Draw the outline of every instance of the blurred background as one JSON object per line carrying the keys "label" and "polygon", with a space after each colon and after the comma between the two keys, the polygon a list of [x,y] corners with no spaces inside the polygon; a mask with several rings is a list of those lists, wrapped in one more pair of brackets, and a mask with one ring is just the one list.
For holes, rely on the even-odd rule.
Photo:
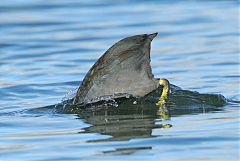
{"label": "blurred background", "polygon": [[[213,115],[179,117],[170,121],[173,126],[169,131],[154,131],[149,137],[155,136],[157,138],[133,140],[129,142],[119,142],[89,143],[89,140],[106,138],[101,133],[77,134],[82,129],[91,125],[82,120],[76,120],[76,115],[58,115],[49,113],[44,115],[31,115],[23,114],[18,111],[60,103],[62,99],[68,92],[77,88],[87,72],[94,63],[108,48],[121,39],[132,35],[159,32],[158,36],[153,40],[151,54],[151,63],[155,77],[165,77],[172,83],[185,89],[207,93],[223,94],[226,98],[239,101],[239,1],[229,0],[185,0],[181,1],[173,0],[130,0],[115,1],[111,0],[92,0],[88,1],[68,0],[3,0],[0,4],[0,112],[1,119],[0,124],[0,160],[75,160],[84,159],[97,160],[132,159],[155,160],[161,159],[179,160],[179,155],[186,160],[236,160],[240,158],[237,149],[239,141],[238,106],[225,106],[226,112]],[[188,141],[188,133],[198,136],[190,142],[188,147],[183,141],[177,146],[172,143],[182,139],[170,140],[176,136],[184,136]],[[200,126],[196,129],[192,129],[192,125],[186,125],[189,119]],[[159,135],[165,135],[166,140],[162,146]],[[219,124],[208,124],[209,120],[218,119]],[[203,127],[207,128],[199,131]],[[105,154],[110,157],[105,158]]]}

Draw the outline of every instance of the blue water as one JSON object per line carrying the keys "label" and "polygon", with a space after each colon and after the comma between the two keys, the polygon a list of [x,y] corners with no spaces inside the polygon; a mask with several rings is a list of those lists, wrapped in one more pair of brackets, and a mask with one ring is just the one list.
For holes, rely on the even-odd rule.
{"label": "blue water", "polygon": [[[138,34],[158,32],[158,37],[152,42],[151,63],[155,77],[165,77],[173,84],[177,85],[184,89],[204,93],[221,94],[230,100],[239,101],[240,80],[239,51],[239,6],[238,1],[216,1],[212,0],[198,1],[167,1],[163,0],[137,1],[124,1],[96,0],[88,1],[66,0],[51,1],[35,0],[13,0],[9,1],[2,1],[0,5],[0,127],[0,161],[11,160],[104,160],[169,160],[173,161],[184,160],[239,160],[239,107],[239,103],[230,103],[217,110],[202,111],[194,112],[179,111],[168,120],[164,120],[151,113],[143,111],[121,111],[121,113],[105,114],[90,113],[85,115],[56,113],[52,110],[33,110],[38,108],[60,103],[63,97],[70,91],[76,89],[89,69],[94,63],[109,47],[122,38]],[[172,124],[171,128],[162,128],[166,124]],[[35,112],[25,112],[32,110]]]}

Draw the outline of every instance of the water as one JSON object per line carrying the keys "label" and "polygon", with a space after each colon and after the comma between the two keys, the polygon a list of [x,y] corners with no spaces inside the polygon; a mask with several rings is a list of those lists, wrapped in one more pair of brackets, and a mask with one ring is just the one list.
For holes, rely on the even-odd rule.
{"label": "water", "polygon": [[[60,103],[66,93],[77,88],[88,70],[102,53],[121,38],[137,34],[159,32],[158,36],[152,43],[151,63],[155,77],[165,77],[172,83],[186,89],[203,93],[220,94],[231,100],[239,101],[239,37],[238,14],[239,6],[238,1],[135,1],[100,1],[96,0],[83,2],[71,0],[48,1],[12,0],[1,2],[0,7],[0,117],[0,160],[122,160],[239,160],[239,104],[232,103],[220,108],[207,110],[177,109],[172,114],[169,120],[162,119],[154,112],[145,107],[124,109],[115,108],[108,111],[99,111],[94,113],[70,114],[57,113],[51,108],[38,109],[38,108]],[[173,127],[166,128],[169,124]]]}

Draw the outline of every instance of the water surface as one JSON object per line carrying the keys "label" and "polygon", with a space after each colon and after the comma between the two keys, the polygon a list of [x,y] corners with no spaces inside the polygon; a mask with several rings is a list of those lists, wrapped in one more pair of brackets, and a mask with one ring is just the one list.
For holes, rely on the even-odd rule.
{"label": "water surface", "polygon": [[[239,6],[238,1],[159,1],[155,0],[145,1],[112,1],[108,0],[100,1],[96,0],[83,2],[72,0],[47,1],[39,0],[34,1],[26,0],[1,1],[0,8],[0,102],[0,160],[121,160],[239,160],[239,104],[231,103],[217,109],[192,111],[177,111],[169,120],[165,120],[145,108],[137,108],[122,110],[104,111],[82,114],[63,114],[54,112],[51,108],[39,111],[34,109],[60,103],[66,93],[77,88],[88,70],[101,55],[112,45],[120,39],[137,34],[160,32],[152,44],[151,63],[155,77],[165,77],[172,83],[186,89],[203,93],[220,94],[231,100],[239,101],[239,37],[238,14]],[[167,123],[173,126],[169,128],[164,128]]]}

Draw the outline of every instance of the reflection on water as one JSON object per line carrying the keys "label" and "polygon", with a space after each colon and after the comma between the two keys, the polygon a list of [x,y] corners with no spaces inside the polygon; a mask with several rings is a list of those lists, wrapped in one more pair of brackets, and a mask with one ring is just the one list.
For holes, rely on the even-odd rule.
{"label": "reflection on water", "polygon": [[[238,1],[208,1],[167,1],[163,0],[135,1],[124,1],[96,0],[88,1],[66,0],[50,1],[13,0],[0,2],[0,142],[0,160],[122,160],[219,160],[239,160],[239,101],[239,64],[239,32],[238,15],[239,6]],[[58,104],[66,93],[77,88],[88,70],[104,51],[121,39],[132,35],[159,32],[158,37],[152,42],[151,63],[156,78],[166,78],[172,83],[187,90],[176,91],[171,97],[169,107],[160,109],[154,105],[159,98],[159,94],[141,101],[131,99],[116,107],[92,111],[82,111],[78,109],[70,108],[56,108],[50,105]],[[217,94],[222,94],[228,100],[227,104],[222,96]],[[207,94],[200,95],[194,91]]]}
{"label": "reflection on water", "polygon": [[[171,128],[172,125],[164,121],[171,120],[171,116],[178,117],[176,116],[213,112],[217,112],[224,110],[223,106],[227,104],[227,100],[221,95],[207,94],[198,94],[200,93],[180,89],[175,87],[178,90],[173,91],[169,96],[169,101],[165,104],[156,104],[160,95],[161,95],[162,89],[160,86],[158,89],[152,92],[143,98],[130,98],[126,99],[112,100],[112,106],[109,100],[107,101],[100,101],[94,104],[79,106],[68,104],[66,100],[63,104],[59,104],[51,107],[56,108],[57,112],[62,112],[67,113],[78,114],[79,119],[83,119],[87,123],[92,125],[83,129],[85,130],[79,133],[98,133],[111,136],[112,137],[102,140],[93,140],[96,142],[102,141],[125,140],[130,140],[136,138],[152,137],[152,130],[155,129],[167,128]],[[116,102],[118,102],[118,106],[114,106]],[[72,100],[68,101],[72,103]],[[49,108],[48,106],[43,108]]]}

